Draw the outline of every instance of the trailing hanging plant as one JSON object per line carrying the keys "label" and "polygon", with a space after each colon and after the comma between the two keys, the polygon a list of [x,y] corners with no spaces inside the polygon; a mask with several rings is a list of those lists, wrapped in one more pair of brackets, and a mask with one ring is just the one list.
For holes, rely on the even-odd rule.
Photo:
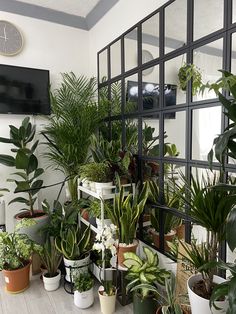
{"label": "trailing hanging plant", "polygon": [[187,87],[189,81],[192,80],[192,94],[193,96],[196,95],[200,88],[202,84],[202,76],[200,71],[196,66],[196,65],[188,63],[184,63],[182,67],[180,68],[178,73],[179,83],[180,88],[184,91],[186,91]]}

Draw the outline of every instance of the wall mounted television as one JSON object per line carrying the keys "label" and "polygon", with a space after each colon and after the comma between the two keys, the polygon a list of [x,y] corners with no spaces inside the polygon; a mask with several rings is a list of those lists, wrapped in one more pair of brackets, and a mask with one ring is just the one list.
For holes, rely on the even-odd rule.
{"label": "wall mounted television", "polygon": [[38,69],[7,65],[0,64],[0,113],[3,114],[11,113],[14,114],[18,114],[49,115],[51,112],[50,106],[49,87],[49,71],[47,70]]}
{"label": "wall mounted television", "polygon": [[[159,108],[159,95],[160,91],[159,84],[148,82],[142,82],[142,96],[143,110],[148,110],[155,109]],[[172,84],[165,84],[164,89],[164,96],[165,94],[164,101],[165,101],[164,106],[166,107],[171,106],[175,106],[176,104],[176,94],[177,86]],[[134,81],[127,81],[127,100],[135,102],[139,101],[138,100],[138,83]],[[170,111],[172,112],[169,112],[165,113],[165,119],[174,119],[175,117],[175,112]]]}

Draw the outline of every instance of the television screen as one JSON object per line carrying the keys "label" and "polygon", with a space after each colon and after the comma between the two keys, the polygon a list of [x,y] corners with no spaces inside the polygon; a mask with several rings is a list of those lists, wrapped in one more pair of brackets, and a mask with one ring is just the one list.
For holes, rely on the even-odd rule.
{"label": "television screen", "polygon": [[4,65],[0,64],[0,113],[27,114],[41,114],[46,115],[50,114],[49,82],[49,71],[45,70],[29,68],[14,66]]}
{"label": "television screen", "polygon": [[[147,82],[143,82],[142,85],[142,94],[143,110],[148,110],[152,109],[159,108],[159,97],[160,91],[159,84]],[[164,106],[169,107],[167,106],[172,106],[176,105],[176,92],[177,86],[172,84],[165,84],[164,89],[164,96],[165,94],[164,101],[165,101]],[[128,81],[127,84],[127,100],[131,101],[132,102],[137,102],[138,100],[138,83],[134,81]],[[175,117],[175,112],[167,112],[169,113],[165,113],[165,118],[170,119],[174,119]]]}

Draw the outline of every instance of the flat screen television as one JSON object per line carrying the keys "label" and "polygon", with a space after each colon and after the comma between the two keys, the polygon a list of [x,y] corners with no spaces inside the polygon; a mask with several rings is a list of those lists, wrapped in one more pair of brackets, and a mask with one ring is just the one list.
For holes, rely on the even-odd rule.
{"label": "flat screen television", "polygon": [[49,71],[45,70],[14,66],[0,64],[0,113],[5,114],[5,113],[22,114],[32,114],[49,115],[51,111],[50,108],[49,85]]}
{"label": "flat screen television", "polygon": [[[148,82],[142,82],[142,96],[143,110],[149,110],[157,108],[159,108],[159,97],[160,91],[159,84]],[[176,105],[176,94],[177,86],[172,84],[165,84],[164,89],[164,106],[169,107],[167,106],[172,106]],[[132,81],[127,81],[127,100],[134,102],[138,102],[138,82]],[[165,118],[168,119],[174,119],[175,117],[175,112],[168,112],[166,113],[165,114]]]}

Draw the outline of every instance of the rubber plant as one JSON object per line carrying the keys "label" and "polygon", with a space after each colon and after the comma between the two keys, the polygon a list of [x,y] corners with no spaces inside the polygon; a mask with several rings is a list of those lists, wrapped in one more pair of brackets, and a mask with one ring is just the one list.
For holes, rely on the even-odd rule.
{"label": "rubber plant", "polygon": [[25,193],[28,197],[17,197],[10,201],[9,204],[16,203],[16,202],[24,204],[24,207],[20,210],[28,210],[31,217],[35,217],[34,206],[37,199],[36,195],[41,188],[43,184],[43,180],[39,178],[44,172],[43,168],[38,167],[38,160],[35,154],[35,151],[40,141],[34,141],[36,129],[35,125],[32,125],[28,116],[22,122],[20,127],[18,128],[12,125],[9,125],[10,130],[10,134],[9,138],[0,137],[0,142],[12,145],[11,151],[14,155],[10,155],[0,154],[0,163],[6,166],[17,169],[12,175],[16,178],[11,178],[6,181],[15,182],[16,187],[14,193]]}

